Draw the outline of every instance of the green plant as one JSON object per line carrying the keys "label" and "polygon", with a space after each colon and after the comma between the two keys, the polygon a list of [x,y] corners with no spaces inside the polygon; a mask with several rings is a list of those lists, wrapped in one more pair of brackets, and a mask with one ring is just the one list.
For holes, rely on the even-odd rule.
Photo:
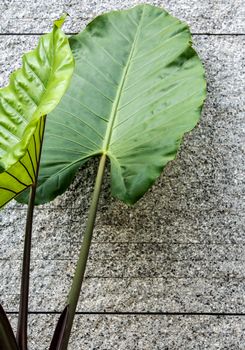
{"label": "green plant", "polygon": [[[128,204],[133,204],[145,193],[159,175],[167,163],[175,158],[184,133],[189,131],[195,126],[199,119],[206,92],[204,70],[196,52],[191,45],[191,34],[186,24],[171,16],[165,10],[149,5],[140,5],[130,10],[116,11],[99,16],[89,24],[83,32],[68,39],[75,59],[75,68],[70,87],[55,110],[51,112],[47,121],[35,202],[37,204],[48,202],[66,190],[80,166],[92,157],[100,157],[100,161],[86,228],[73,281],[65,309],[61,316],[57,331],[62,330],[62,335],[59,339],[59,349],[66,350],[68,345],[74,316],[83,280],[92,237],[103,176],[108,157],[111,168],[111,185],[112,195]],[[22,193],[17,199],[21,202],[26,202],[26,194]]]}
{"label": "green plant", "polygon": [[68,86],[73,70],[74,65],[73,58],[67,38],[60,28],[64,22],[65,16],[56,21],[52,32],[41,37],[36,49],[24,55],[22,61],[22,68],[14,72],[10,77],[10,85],[0,90],[0,194],[0,208],[28,188],[29,190],[27,196],[29,200],[25,234],[20,301],[19,314],[16,339],[2,307],[0,309],[0,347],[5,350],[12,349],[27,350],[27,327],[29,284],[30,258],[33,214],[35,197],[45,126],[46,117],[57,105]]}

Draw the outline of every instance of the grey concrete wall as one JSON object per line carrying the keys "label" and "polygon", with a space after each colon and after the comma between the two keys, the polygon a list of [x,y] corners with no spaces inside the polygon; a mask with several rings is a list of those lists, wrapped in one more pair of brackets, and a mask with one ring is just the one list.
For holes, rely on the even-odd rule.
{"label": "grey concrete wall", "polygon": [[[169,165],[153,187],[132,209],[110,197],[109,180],[108,175],[105,181],[85,282],[79,304],[74,333],[70,349],[130,350],[183,349],[216,349],[243,350],[245,342],[245,269],[244,140],[244,135],[245,17],[243,0],[209,0],[205,1],[189,0],[147,1],[164,7],[174,15],[188,22],[193,33],[194,44],[205,64],[208,84],[208,95],[201,121],[197,128],[186,137],[176,160]],[[82,169],[68,192],[51,203],[36,209],[33,245],[30,311],[30,350],[46,350],[57,316],[52,313],[62,311],[73,272],[85,222],[97,164],[91,162],[88,168]],[[51,29],[51,20],[56,18],[65,10],[71,15],[64,29],[69,33],[78,31],[94,16],[107,10],[127,7],[143,1],[85,1],[45,0],[39,1],[21,0],[5,0],[0,3],[0,85],[7,83],[9,73],[20,65],[20,54],[35,46],[40,33]],[[15,325],[18,309],[20,268],[26,208],[11,202],[0,214],[0,269],[1,279],[0,290],[1,300]]]}

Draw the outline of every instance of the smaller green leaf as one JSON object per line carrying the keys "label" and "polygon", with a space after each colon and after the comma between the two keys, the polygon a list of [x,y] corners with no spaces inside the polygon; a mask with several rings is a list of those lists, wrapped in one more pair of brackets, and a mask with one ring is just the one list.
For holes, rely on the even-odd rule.
{"label": "smaller green leaf", "polygon": [[12,328],[5,312],[1,304],[0,305],[0,349],[3,350],[19,350],[17,345],[16,341]]}
{"label": "smaller green leaf", "polygon": [[74,68],[74,62],[67,36],[60,29],[67,15],[65,15],[55,22],[52,32],[41,37],[38,44],[37,48],[23,56],[21,68],[10,75],[10,82],[7,87],[0,89],[0,208],[13,198],[30,186],[36,181],[44,131],[44,123],[45,116],[53,110],[59,102],[68,87]]}
{"label": "smaller green leaf", "polygon": [[64,334],[67,322],[68,316],[68,305],[67,305],[61,314],[56,327],[49,350],[60,350],[62,349]]}

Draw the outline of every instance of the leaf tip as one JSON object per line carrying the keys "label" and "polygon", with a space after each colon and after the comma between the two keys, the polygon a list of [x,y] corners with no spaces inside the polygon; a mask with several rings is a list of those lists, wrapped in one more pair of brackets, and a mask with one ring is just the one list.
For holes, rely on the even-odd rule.
{"label": "leaf tip", "polygon": [[68,13],[63,13],[63,15],[58,19],[54,21],[54,26],[55,26],[60,29],[63,25],[67,17],[70,16]]}

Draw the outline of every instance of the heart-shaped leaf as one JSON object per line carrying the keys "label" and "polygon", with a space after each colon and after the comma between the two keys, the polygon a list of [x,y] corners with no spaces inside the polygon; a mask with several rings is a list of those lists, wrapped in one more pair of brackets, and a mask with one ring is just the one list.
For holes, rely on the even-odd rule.
{"label": "heart-shaped leaf", "polygon": [[1,304],[0,305],[0,349],[5,350],[18,350],[18,348],[14,334],[11,326],[3,308]]}
{"label": "heart-shaped leaf", "polygon": [[77,169],[91,157],[105,153],[110,158],[111,168],[111,179],[112,195],[131,205],[142,196],[159,175],[166,164],[175,157],[184,133],[190,131],[198,122],[206,93],[206,86],[203,67],[197,54],[191,46],[191,35],[187,25],[168,14],[165,10],[149,5],[140,5],[128,10],[111,12],[98,17],[89,24],[83,32],[69,39],[76,64],[71,85],[58,107],[51,113],[47,125],[40,176],[40,183],[37,194],[37,203],[42,203],[52,199],[63,192],[71,182]]}
{"label": "heart-shaped leaf", "polygon": [[47,114],[51,112],[58,103],[68,86],[73,70],[74,65],[73,58],[67,38],[60,28],[64,21],[66,16],[55,22],[52,32],[41,37],[36,49],[24,55],[22,60],[23,64],[22,68],[11,74],[10,79],[10,83],[7,87],[0,89],[0,207],[1,207],[32,184],[34,183],[37,172],[38,165],[43,137],[44,125],[44,119]]}

